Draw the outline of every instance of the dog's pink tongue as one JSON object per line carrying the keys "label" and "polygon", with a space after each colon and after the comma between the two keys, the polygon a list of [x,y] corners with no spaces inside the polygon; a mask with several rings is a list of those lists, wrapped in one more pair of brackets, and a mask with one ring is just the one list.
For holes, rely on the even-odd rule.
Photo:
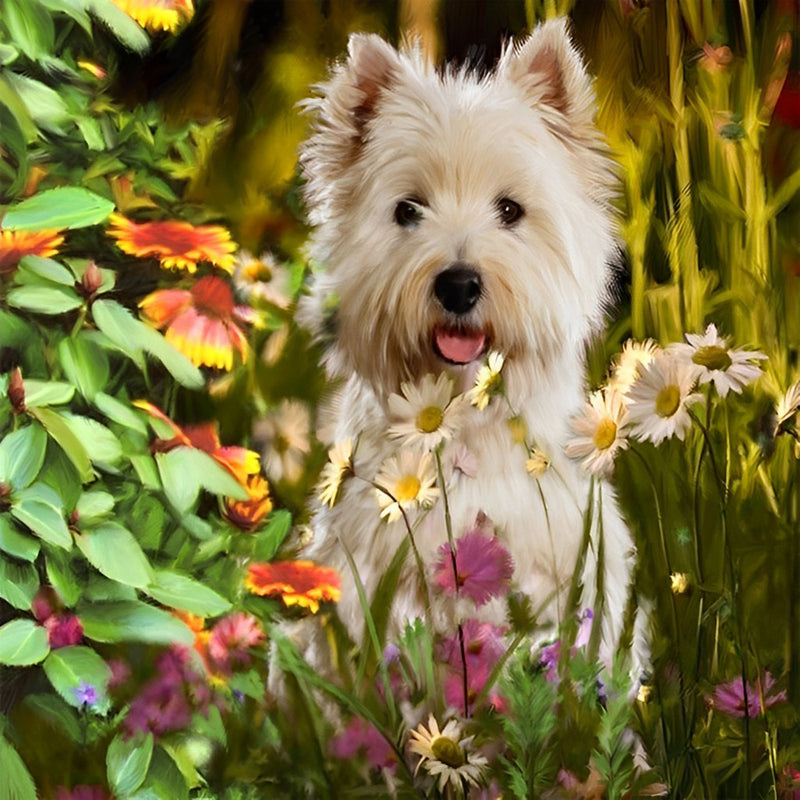
{"label": "dog's pink tongue", "polygon": [[436,345],[440,354],[445,358],[456,363],[465,364],[475,360],[482,354],[485,346],[485,335],[480,332],[473,333],[449,331],[437,328],[435,335]]}

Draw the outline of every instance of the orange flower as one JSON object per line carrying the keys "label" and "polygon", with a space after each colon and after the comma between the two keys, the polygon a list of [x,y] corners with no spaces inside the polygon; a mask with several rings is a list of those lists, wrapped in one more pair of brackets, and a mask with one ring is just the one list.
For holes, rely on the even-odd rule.
{"label": "orange flower", "polygon": [[245,531],[253,531],[261,521],[273,508],[267,480],[259,474],[248,475],[245,486],[250,499],[243,501],[237,501],[230,498],[224,498],[224,516],[235,526]]}
{"label": "orange flower", "polygon": [[247,484],[248,476],[258,474],[260,470],[260,455],[254,451],[238,446],[221,446],[215,421],[191,426],[180,427],[168,417],[156,406],[148,401],[139,400],[132,402],[134,406],[141,409],[154,418],[160,420],[168,426],[173,435],[170,439],[156,438],[150,448],[155,452],[167,452],[179,446],[184,446],[199,449],[205,452],[237,478],[243,485]]}
{"label": "orange flower", "polygon": [[174,34],[183,22],[191,20],[194,13],[193,0],[113,0],[116,5],[131,17],[142,27],[153,33],[164,31]]}
{"label": "orange flower", "polygon": [[220,226],[212,225],[195,226],[183,221],[172,221],[136,223],[117,213],[112,213],[109,218],[112,224],[107,233],[117,240],[117,246],[124,252],[138,257],[157,256],[163,268],[185,269],[191,274],[196,271],[198,262],[207,261],[231,273],[233,269],[236,245],[231,239],[229,231]]}
{"label": "orange flower", "polygon": [[63,243],[64,237],[56,230],[33,231],[0,229],[0,274],[9,273],[15,268],[21,258],[27,255],[36,255],[44,257],[50,257],[56,254],[59,246]]}
{"label": "orange flower", "polygon": [[235,324],[234,319],[246,322],[256,322],[258,317],[251,307],[235,305],[232,290],[226,281],[217,276],[205,276],[197,281],[190,290],[176,289],[157,290],[139,302],[143,317],[158,329],[166,328],[165,337],[177,349],[185,355],[197,366],[204,365],[230,371],[234,363],[234,351],[238,351],[242,360],[246,359],[249,350],[245,333]]}
{"label": "orange flower", "polygon": [[335,569],[319,565],[307,560],[295,560],[270,563],[256,563],[249,565],[245,585],[250,592],[261,596],[280,595],[286,606],[298,605],[307,608],[313,613],[318,611],[321,602],[338,601],[341,595],[341,585],[339,575]]}

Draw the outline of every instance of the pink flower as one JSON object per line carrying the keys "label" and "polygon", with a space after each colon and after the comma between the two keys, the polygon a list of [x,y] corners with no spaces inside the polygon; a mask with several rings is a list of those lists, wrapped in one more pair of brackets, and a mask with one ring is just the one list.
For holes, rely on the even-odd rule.
{"label": "pink flower", "polygon": [[344,731],[333,738],[330,743],[329,750],[334,757],[344,760],[348,760],[363,754],[373,769],[388,769],[394,771],[397,763],[397,757],[395,752],[387,741],[370,722],[356,716],[348,724]]}
{"label": "pink flower", "polygon": [[775,680],[769,672],[765,671],[755,685],[749,683],[745,684],[741,676],[715,687],[710,703],[714,709],[730,716],[740,718],[744,717],[746,707],[748,717],[754,718],[763,713],[766,709],[787,700],[787,694],[785,690],[774,692]]}
{"label": "pink flower", "polygon": [[71,791],[62,786],[57,788],[54,796],[54,800],[107,800],[109,796],[104,788],[98,785],[77,785]]}
{"label": "pink flower", "polygon": [[447,595],[452,596],[458,594],[471,598],[479,607],[494,597],[506,594],[510,585],[510,580],[513,573],[513,562],[509,553],[496,537],[486,535],[477,531],[471,531],[455,541],[455,556],[452,555],[449,542],[439,547],[439,558],[435,566],[434,583]]}
{"label": "pink flower", "polygon": [[258,621],[251,615],[244,613],[238,612],[229,615],[218,621],[214,626],[208,640],[208,653],[214,668],[226,674],[230,673],[233,665],[246,666],[250,661],[249,649],[259,644],[265,640],[265,636],[259,625]]}
{"label": "pink flower", "polygon": [[77,616],[73,614],[53,614],[43,621],[43,626],[48,630],[48,639],[51,650],[78,644],[82,640],[83,634],[83,629],[82,624]]}

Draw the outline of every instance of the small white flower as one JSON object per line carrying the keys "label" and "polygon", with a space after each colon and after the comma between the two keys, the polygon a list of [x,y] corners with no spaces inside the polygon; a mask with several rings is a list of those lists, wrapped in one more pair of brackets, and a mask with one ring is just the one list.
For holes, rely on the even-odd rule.
{"label": "small white flower", "polygon": [[264,470],[272,481],[286,480],[290,484],[296,483],[302,475],[305,464],[305,460],[311,449],[310,437],[310,418],[307,406],[300,401],[283,399],[273,413],[256,423],[253,430],[254,439],[262,446]]}
{"label": "small white flower", "polygon": [[402,395],[395,394],[389,395],[388,402],[391,425],[389,429],[389,437],[402,440],[404,445],[432,451],[442,441],[451,439],[458,428],[462,419],[466,401],[461,394],[453,398],[453,382],[445,372],[436,377],[426,374],[418,385],[408,382],[402,384],[401,389]]}
{"label": "small white flower", "polygon": [[291,302],[291,276],[288,269],[279,263],[272,253],[266,252],[256,258],[246,250],[240,250],[237,256],[233,276],[233,284],[238,293],[249,302],[264,301],[282,309],[287,309]]}
{"label": "small white flower", "polygon": [[658,344],[653,339],[647,339],[642,342],[637,342],[629,338],[623,345],[622,350],[615,359],[611,377],[608,383],[608,387],[624,395],[636,381],[641,367],[648,365],[660,351]]}
{"label": "small white flower", "polygon": [[350,438],[336,444],[328,453],[329,461],[321,471],[319,486],[319,496],[322,503],[332,507],[337,502],[344,479],[353,474],[353,444]]}
{"label": "small white flower", "polygon": [[779,400],[775,409],[777,418],[776,423],[778,431],[786,423],[792,420],[800,407],[800,381],[796,381],[787,390]]}
{"label": "small white flower", "polygon": [[401,518],[403,511],[408,511],[416,507],[427,508],[431,507],[438,497],[439,489],[435,486],[436,476],[432,454],[428,452],[421,453],[410,450],[401,450],[397,455],[391,456],[385,461],[375,480],[376,486],[376,495],[381,511],[381,516],[391,523]]}
{"label": "small white flower", "polygon": [[503,389],[503,383],[501,374],[504,364],[504,356],[495,350],[488,354],[486,363],[478,371],[473,389],[469,393],[470,402],[480,410],[485,409],[493,397],[502,393]]}
{"label": "small white flower", "polygon": [[593,474],[606,477],[612,473],[615,458],[618,451],[628,446],[627,438],[623,433],[623,428],[627,421],[628,413],[623,396],[610,388],[592,393],[584,408],[583,414],[573,419],[571,425],[577,436],[566,445],[565,451],[568,457],[583,459],[582,466]]}
{"label": "small white flower", "polygon": [[729,391],[741,393],[744,387],[761,375],[761,369],[758,365],[749,362],[768,358],[763,353],[741,349],[732,349],[728,347],[728,338],[720,337],[714,324],[709,324],[704,334],[685,334],[687,343],[675,343],[668,348],[678,359],[692,367],[696,378],[700,384],[712,383],[720,396],[725,397]]}
{"label": "small white flower", "polygon": [[631,432],[634,437],[657,445],[666,439],[675,436],[682,441],[691,423],[691,418],[687,409],[688,405],[702,401],[702,396],[692,392],[695,382],[695,370],[690,366],[674,358],[667,352],[662,352],[641,369],[640,376],[627,393],[628,409]]}

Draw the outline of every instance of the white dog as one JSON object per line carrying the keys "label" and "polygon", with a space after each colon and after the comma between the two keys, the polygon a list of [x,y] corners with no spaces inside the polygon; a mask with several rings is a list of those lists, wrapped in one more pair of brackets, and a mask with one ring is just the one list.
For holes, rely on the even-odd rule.
{"label": "white dog", "polygon": [[[332,441],[357,441],[355,472],[337,505],[317,508],[309,557],[341,569],[343,590],[338,613],[356,640],[363,636],[363,615],[345,550],[349,552],[369,597],[407,533],[404,520],[381,520],[374,486],[369,483],[400,445],[387,434],[394,420],[389,397],[426,376],[450,376],[455,392],[468,392],[489,351],[502,354],[504,394],[482,410],[462,403],[459,424],[441,454],[453,531],[456,537],[484,514],[515,561],[514,581],[544,610],[541,620],[558,623],[581,548],[590,481],[562,451],[570,436],[569,420],[585,403],[584,354],[586,340],[601,325],[610,262],[616,247],[609,202],[614,186],[613,172],[594,123],[595,105],[591,82],[562,20],[539,25],[525,41],[507,48],[494,71],[484,78],[465,70],[436,71],[415,48],[399,52],[375,35],[353,35],[347,57],[309,103],[316,125],[301,154],[313,238],[312,257],[323,266],[299,318],[333,335],[325,361],[330,377],[341,380],[330,427]],[[604,591],[603,641],[606,654],[616,647],[630,581],[633,547],[609,487],[603,487],[602,526],[595,521],[584,567],[584,605],[593,605],[598,584]],[[431,566],[447,536],[441,499],[432,508],[408,514],[422,561]],[[395,631],[426,610],[411,555],[392,609]],[[541,475],[526,468],[533,444],[551,465]],[[326,321],[324,309],[336,308]]]}

